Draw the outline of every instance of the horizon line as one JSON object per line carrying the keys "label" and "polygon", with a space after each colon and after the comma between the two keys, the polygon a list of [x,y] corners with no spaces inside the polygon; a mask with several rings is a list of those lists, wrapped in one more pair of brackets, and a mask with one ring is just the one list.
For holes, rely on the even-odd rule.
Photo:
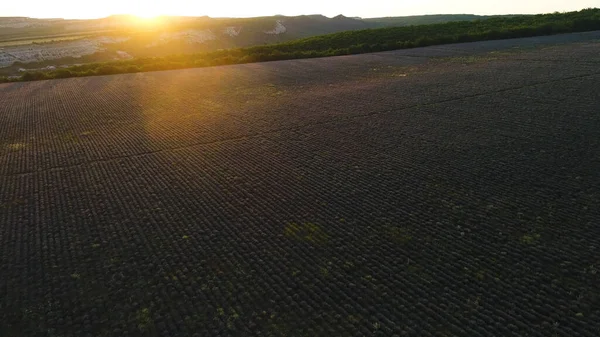
{"label": "horizon line", "polygon": [[[422,14],[398,15],[380,16],[370,16],[366,17],[360,16],[353,16],[341,14],[330,16],[323,14],[304,14],[290,15],[280,14],[251,16],[221,16],[199,15],[171,15],[169,14],[156,16],[152,18],[163,18],[167,17],[176,18],[200,18],[223,19],[245,19],[254,18],[281,17],[321,16],[331,19],[340,16],[351,18],[365,19],[382,18],[412,17],[425,16],[461,15],[486,16],[498,16],[521,15],[534,15],[558,13],[556,12],[544,12],[542,13],[513,13],[491,14],[459,13],[438,13],[434,14],[430,13]],[[63,20],[67,21],[76,20],[98,20],[121,16],[142,17],[138,15],[129,13],[117,13],[99,17],[78,18],[60,17],[39,17],[15,15],[11,16],[0,16],[0,19],[15,18],[19,18],[41,20]],[[565,13],[570,11],[561,11],[560,13]]]}

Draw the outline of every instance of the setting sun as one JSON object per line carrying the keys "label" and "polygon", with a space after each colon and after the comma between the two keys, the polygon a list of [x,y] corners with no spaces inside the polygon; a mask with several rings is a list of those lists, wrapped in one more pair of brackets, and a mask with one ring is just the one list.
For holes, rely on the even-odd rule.
{"label": "setting sun", "polygon": [[152,20],[163,14],[152,11],[140,11],[142,12],[137,12],[131,13],[135,16],[141,19],[146,20]]}

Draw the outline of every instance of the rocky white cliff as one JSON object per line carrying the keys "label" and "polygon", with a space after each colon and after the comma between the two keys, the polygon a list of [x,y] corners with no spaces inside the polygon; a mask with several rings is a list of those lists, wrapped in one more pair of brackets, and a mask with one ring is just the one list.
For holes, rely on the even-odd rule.
{"label": "rocky white cliff", "polygon": [[273,30],[263,32],[266,34],[273,35],[277,35],[285,33],[287,30],[287,29],[283,24],[281,20],[277,20],[276,23],[276,24]]}

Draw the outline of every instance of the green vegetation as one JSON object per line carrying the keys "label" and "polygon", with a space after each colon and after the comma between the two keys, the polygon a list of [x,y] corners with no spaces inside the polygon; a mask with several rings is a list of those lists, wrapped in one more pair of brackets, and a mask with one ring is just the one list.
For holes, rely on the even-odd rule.
{"label": "green vegetation", "polygon": [[574,12],[510,17],[496,17],[484,20],[451,22],[439,24],[386,28],[351,31],[314,37],[278,44],[216,51],[190,55],[177,55],[158,58],[147,58],[99,63],[93,63],[54,70],[27,72],[16,78],[0,78],[0,81],[24,81],[139,72],[259,62],[356,54],[455,43],[549,35],[563,33],[600,30],[600,9],[586,9],[578,12]]}
{"label": "green vegetation", "polygon": [[371,18],[362,20],[365,22],[372,23],[382,27],[384,27],[418,25],[425,25],[436,24],[455,21],[471,21],[482,20],[492,18],[503,18],[514,17],[518,15],[506,15],[484,16],[469,14],[437,14],[435,15],[423,15],[413,16],[393,17]]}
{"label": "green vegetation", "polygon": [[150,314],[150,310],[147,308],[143,308],[136,313],[136,316],[137,326],[140,331],[146,331],[152,324],[152,319]]}
{"label": "green vegetation", "polygon": [[540,239],[541,235],[536,233],[534,234],[526,234],[522,236],[520,240],[522,243],[530,245],[535,243]]}
{"label": "green vegetation", "polygon": [[393,226],[395,227],[390,227],[387,229],[389,237],[395,242],[403,244],[410,242],[412,240],[412,236],[406,228],[398,227]]}
{"label": "green vegetation", "polygon": [[298,224],[294,223],[289,223],[285,228],[285,235],[288,237],[307,242],[317,244],[322,244],[327,242],[328,236],[321,227],[315,224],[311,223]]}
{"label": "green vegetation", "polygon": [[82,39],[88,37],[92,36],[94,35],[70,34],[64,34],[66,35],[50,36],[46,37],[28,38],[19,38],[11,40],[0,41],[0,47],[4,47],[21,45],[36,44],[52,43],[70,41]]}

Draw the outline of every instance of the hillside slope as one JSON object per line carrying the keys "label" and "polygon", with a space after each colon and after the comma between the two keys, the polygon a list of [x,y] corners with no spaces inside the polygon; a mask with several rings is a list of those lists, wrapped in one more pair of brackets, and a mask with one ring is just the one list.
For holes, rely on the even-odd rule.
{"label": "hillside slope", "polygon": [[442,14],[438,15],[407,16],[399,17],[391,17],[375,18],[363,19],[364,22],[381,27],[385,27],[406,26],[413,25],[436,24],[455,21],[469,21],[482,20],[486,19],[519,16],[525,16],[523,15],[505,15],[485,16],[469,14],[459,14],[447,15]]}
{"label": "hillside slope", "polygon": [[[28,72],[18,77],[0,79],[5,81],[16,80],[32,80],[101,75],[221,65],[270,61],[301,58],[309,58],[355,54],[456,43],[549,35],[564,33],[600,30],[600,9],[587,9],[578,12],[574,12],[503,18],[492,18],[485,20],[451,22],[439,24],[372,29],[354,30],[302,39],[270,45],[257,46],[219,50],[205,53],[168,55],[161,58],[149,57],[109,62],[92,63],[61,69],[47,69],[42,71]],[[177,47],[172,45],[168,48],[157,46],[153,48],[172,51]],[[193,36],[198,39],[207,39],[207,36]],[[339,17],[335,19],[345,21],[347,18]],[[276,28],[272,33],[275,36],[278,32]],[[114,42],[117,46],[124,43]]]}
{"label": "hillside slope", "polygon": [[37,68],[129,58],[150,57],[206,52],[214,50],[245,47],[285,42],[297,39],[339,32],[391,26],[403,26],[409,24],[420,24],[480,18],[476,16],[448,15],[437,16],[432,22],[432,16],[423,16],[371,19],[349,18],[342,15],[331,18],[320,15],[307,15],[291,17],[283,16],[249,18],[163,17],[149,21],[126,15],[119,15],[101,19],[87,20],[39,19],[18,17],[0,18],[0,68],[15,66],[0,72],[5,75],[16,72],[20,68]]}

